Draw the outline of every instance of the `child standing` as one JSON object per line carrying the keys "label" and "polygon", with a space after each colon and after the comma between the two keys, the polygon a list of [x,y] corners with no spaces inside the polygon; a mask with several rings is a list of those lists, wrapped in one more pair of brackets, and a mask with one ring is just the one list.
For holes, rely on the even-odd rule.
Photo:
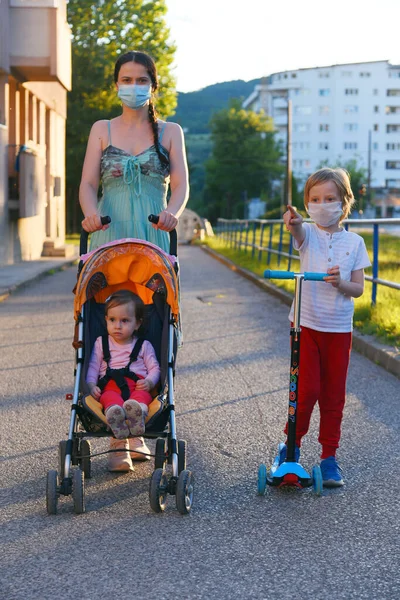
{"label": "child standing", "polygon": [[137,295],[128,290],[120,290],[110,295],[105,304],[105,314],[108,336],[97,338],[93,348],[86,379],[92,396],[102,404],[107,422],[117,440],[125,440],[129,435],[140,436],[145,432],[145,418],[148,413],[148,407],[152,400],[150,392],[158,383],[160,376],[160,369],[153,346],[146,340],[138,343],[137,331],[142,323],[144,315],[144,303]]}
{"label": "child standing", "polygon": [[[304,205],[314,223],[303,223],[303,218],[291,205],[283,216],[284,221],[294,240],[294,246],[300,253],[300,272],[325,272],[329,275],[325,279],[328,285],[318,282],[308,281],[303,285],[300,320],[301,330],[301,362],[299,382],[296,439],[296,461],[300,454],[301,439],[307,433],[313,408],[318,401],[320,412],[319,442],[322,446],[321,468],[324,487],[343,486],[342,472],[336,460],[336,451],[339,446],[353,326],[354,298],[360,297],[364,290],[364,268],[371,265],[363,239],[355,233],[346,231],[340,224],[348,215],[355,201],[352,192],[348,173],[343,169],[322,168],[308,178],[304,191]],[[286,447],[281,450],[280,463],[286,459]],[[288,318],[293,322],[293,304]]]}

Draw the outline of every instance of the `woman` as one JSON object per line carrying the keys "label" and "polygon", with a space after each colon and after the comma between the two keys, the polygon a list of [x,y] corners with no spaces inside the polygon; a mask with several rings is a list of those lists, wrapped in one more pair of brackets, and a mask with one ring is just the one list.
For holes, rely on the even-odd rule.
{"label": "woman", "polygon": [[[169,252],[169,232],[175,228],[188,200],[189,185],[183,133],[179,124],[158,120],[153,102],[153,95],[158,88],[157,72],[153,59],[143,52],[132,51],[120,56],[115,65],[114,78],[117,93],[122,102],[122,114],[110,121],[104,120],[95,122],[90,133],[83,168],[79,194],[80,203],[84,216],[82,227],[91,234],[90,248],[94,249],[113,240],[131,237],[147,240]],[[111,439],[111,450],[122,449],[109,455],[109,470],[114,471],[128,471],[133,468],[131,460],[142,460],[150,452],[142,438],[131,438],[128,440]],[[148,214],[159,214],[159,224],[149,224]],[[111,216],[111,225],[101,226],[100,216]],[[100,180],[102,185],[102,197],[98,202],[98,191]],[[170,198],[167,206],[168,185],[170,189]]]}

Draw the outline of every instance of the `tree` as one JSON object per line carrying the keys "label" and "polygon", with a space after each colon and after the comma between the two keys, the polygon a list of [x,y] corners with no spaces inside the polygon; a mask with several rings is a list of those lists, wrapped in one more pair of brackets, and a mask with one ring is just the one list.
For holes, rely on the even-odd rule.
{"label": "tree", "polygon": [[319,168],[325,166],[329,166],[333,168],[337,168],[340,167],[344,169],[349,173],[351,186],[354,197],[357,201],[358,207],[361,211],[364,199],[363,194],[360,192],[366,184],[367,180],[367,170],[363,167],[359,166],[356,158],[345,161],[338,159],[334,165],[328,164],[328,161],[324,161]]}
{"label": "tree", "polygon": [[205,209],[207,218],[214,220],[219,217],[234,218],[243,218],[246,200],[252,197],[271,196],[274,181],[282,176],[284,168],[280,161],[281,153],[276,143],[272,120],[262,113],[258,114],[252,111],[242,109],[239,101],[232,101],[230,107],[220,111],[213,116],[210,123],[213,145],[212,156],[206,163]]}
{"label": "tree", "polygon": [[87,140],[91,125],[98,119],[110,119],[120,112],[120,102],[115,92],[113,77],[114,64],[119,55],[130,50],[139,50],[149,53],[156,62],[160,85],[160,92],[156,103],[159,114],[164,118],[173,114],[176,104],[175,80],[171,72],[171,67],[176,49],[174,45],[168,42],[170,32],[165,23],[165,15],[167,11],[165,0],[68,0],[68,19],[72,33],[72,89],[68,97],[67,142],[67,209],[68,229],[76,232],[80,217],[78,210],[78,190]]}

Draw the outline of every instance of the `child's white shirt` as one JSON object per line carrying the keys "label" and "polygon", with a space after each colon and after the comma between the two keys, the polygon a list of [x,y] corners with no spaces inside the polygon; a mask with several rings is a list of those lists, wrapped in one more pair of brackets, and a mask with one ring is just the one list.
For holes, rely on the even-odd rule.
{"label": "child's white shirt", "polygon": [[[363,238],[354,232],[349,232],[344,229],[332,234],[320,229],[313,223],[304,223],[305,237],[300,247],[293,238],[294,248],[298,250],[300,255],[300,272],[326,272],[328,268],[339,265],[341,280],[351,281],[351,272],[371,266]],[[318,331],[335,332],[349,332],[353,330],[354,298],[344,294],[327,282],[303,281],[302,287],[300,324]],[[293,304],[288,318],[293,322]]]}

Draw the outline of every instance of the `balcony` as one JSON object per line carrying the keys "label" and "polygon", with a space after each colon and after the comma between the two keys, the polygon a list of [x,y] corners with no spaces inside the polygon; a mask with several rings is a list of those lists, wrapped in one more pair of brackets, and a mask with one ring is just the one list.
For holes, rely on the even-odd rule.
{"label": "balcony", "polygon": [[71,90],[71,32],[66,20],[66,7],[65,0],[10,0],[9,6],[10,20],[9,49],[10,70],[26,81],[57,81],[67,90]]}
{"label": "balcony", "polygon": [[8,207],[10,211],[16,211],[19,218],[31,217],[39,214],[44,200],[45,181],[44,183],[45,165],[44,158],[34,149],[27,146],[8,145]]}

